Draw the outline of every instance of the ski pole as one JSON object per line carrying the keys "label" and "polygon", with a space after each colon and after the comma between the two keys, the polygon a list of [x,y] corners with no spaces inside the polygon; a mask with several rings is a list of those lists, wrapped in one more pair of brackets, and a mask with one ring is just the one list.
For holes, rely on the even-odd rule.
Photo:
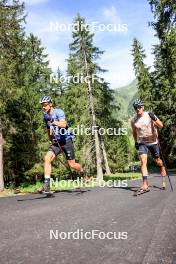
{"label": "ski pole", "polygon": [[[165,163],[163,159],[163,155],[161,150],[161,146],[159,141],[159,137],[158,140],[158,144],[161,157],[161,158],[163,162],[164,167],[165,165],[165,171],[166,169]],[[165,177],[162,177],[162,188],[165,189],[166,189],[166,181]],[[167,172],[166,170],[166,174],[169,174]]]}
{"label": "ski pole", "polygon": [[[173,186],[169,175],[168,172],[165,160],[163,154],[161,146],[159,139],[158,137],[158,144],[160,151],[161,157],[166,170],[166,172],[169,182],[172,193],[173,191]],[[165,186],[165,182],[163,178],[163,183]],[[164,185],[163,187],[165,187]]]}

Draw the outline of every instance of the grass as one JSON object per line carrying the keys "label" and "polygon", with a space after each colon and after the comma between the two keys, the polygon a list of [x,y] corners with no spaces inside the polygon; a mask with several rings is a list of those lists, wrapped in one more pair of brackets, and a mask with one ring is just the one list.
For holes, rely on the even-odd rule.
{"label": "grass", "polygon": [[42,182],[38,182],[35,184],[29,184],[25,183],[20,185],[18,189],[21,191],[19,192],[26,193],[30,193],[34,192],[34,190],[41,188],[43,184]]}
{"label": "grass", "polygon": [[104,178],[105,181],[110,180],[126,180],[137,179],[141,178],[141,173],[139,172],[132,172],[128,173],[118,173],[111,175],[105,175]]}
{"label": "grass", "polygon": [[[63,191],[64,190],[69,190],[81,187],[82,188],[92,188],[98,185],[95,183],[95,181],[90,181],[85,184],[87,185],[83,185],[83,183],[81,180],[77,181],[67,180],[63,180],[55,179],[57,180],[53,181],[51,189],[52,191],[59,190]],[[141,173],[135,172],[137,173],[118,173],[111,175],[105,175],[104,177],[104,181],[107,182],[109,180],[114,181],[119,180],[124,180],[137,179],[141,177]],[[35,190],[41,187],[42,187],[43,183],[42,182],[38,182],[34,185],[21,184],[19,187],[20,192],[25,193],[31,193]]]}
{"label": "grass", "polygon": [[[52,191],[61,190],[61,191],[65,190],[69,190],[81,187],[81,188],[85,188],[85,186],[83,186],[83,182],[81,181],[78,182],[70,180],[60,180],[60,181],[57,179],[52,182],[51,192]],[[29,193],[35,192],[34,191],[34,190],[38,189],[43,186],[43,184],[42,182],[38,182],[34,185],[20,185],[19,188],[20,192]],[[88,182],[86,185],[86,187],[90,188],[95,186],[93,182]]]}
{"label": "grass", "polygon": [[[61,180],[57,179],[53,181],[51,189],[52,191],[61,190],[61,191],[65,190],[69,190],[81,187],[82,188],[92,188],[99,185],[95,182],[95,178],[93,178],[93,180],[88,182],[84,185],[80,178],[79,181],[65,180]],[[31,193],[43,186],[43,182],[38,182],[35,184],[22,183],[17,189],[7,188],[2,192],[0,193],[0,197],[5,197],[14,196],[17,194],[24,194]],[[118,173],[110,175],[104,175],[104,181],[106,182],[106,186],[108,181],[118,181],[136,179],[141,178],[141,173],[137,172],[133,172],[129,173]]]}

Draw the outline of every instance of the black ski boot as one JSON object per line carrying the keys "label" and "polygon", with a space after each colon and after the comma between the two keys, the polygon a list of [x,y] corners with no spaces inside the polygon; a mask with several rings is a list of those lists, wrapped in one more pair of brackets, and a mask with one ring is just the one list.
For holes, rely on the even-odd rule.
{"label": "black ski boot", "polygon": [[46,193],[50,193],[50,178],[46,178],[48,179],[45,179],[43,188],[43,192]]}

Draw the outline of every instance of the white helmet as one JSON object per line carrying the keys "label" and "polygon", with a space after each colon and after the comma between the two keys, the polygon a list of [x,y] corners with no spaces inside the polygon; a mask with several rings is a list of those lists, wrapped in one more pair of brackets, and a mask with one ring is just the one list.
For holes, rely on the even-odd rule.
{"label": "white helmet", "polygon": [[52,100],[50,96],[45,96],[41,98],[39,103],[41,104],[44,103],[52,103]]}
{"label": "white helmet", "polygon": [[144,102],[140,99],[136,99],[133,103],[133,107],[136,108],[137,107],[144,106]]}

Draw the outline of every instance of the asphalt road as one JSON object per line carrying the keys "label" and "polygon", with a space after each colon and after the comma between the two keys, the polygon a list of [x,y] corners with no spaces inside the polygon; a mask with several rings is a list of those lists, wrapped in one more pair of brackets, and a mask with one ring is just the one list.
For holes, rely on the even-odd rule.
{"label": "asphalt road", "polygon": [[[128,182],[128,188],[95,188],[83,193],[75,192],[63,192],[55,194],[54,198],[46,198],[42,195],[31,195],[0,199],[0,263],[3,264],[36,264],[98,264],[176,264],[176,176],[172,173],[171,178],[175,191],[172,193],[169,188],[165,192],[156,187],[161,185],[161,178],[156,175],[150,179],[151,191],[138,197],[133,197],[133,193],[130,187],[138,187],[140,182],[137,180]],[[116,239],[101,239],[96,236],[95,239],[63,239],[66,233],[78,231],[83,233],[98,230],[107,234],[107,232],[116,232]],[[127,239],[122,239],[124,234],[127,234]],[[62,232],[62,239],[57,235]]]}

